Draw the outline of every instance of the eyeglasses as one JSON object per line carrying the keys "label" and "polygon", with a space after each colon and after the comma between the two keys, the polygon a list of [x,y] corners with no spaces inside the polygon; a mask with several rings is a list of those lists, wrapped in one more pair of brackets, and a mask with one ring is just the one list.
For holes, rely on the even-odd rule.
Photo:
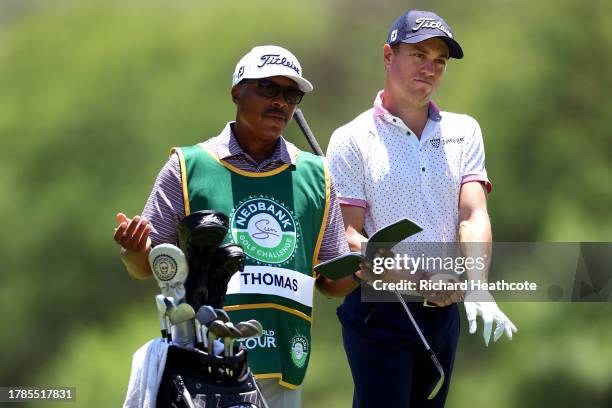
{"label": "eyeglasses", "polygon": [[245,79],[244,83],[255,83],[255,91],[260,95],[267,98],[275,98],[281,91],[286,101],[290,104],[299,104],[304,96],[304,92],[295,87],[289,86],[284,87],[279,85],[273,81],[265,79]]}

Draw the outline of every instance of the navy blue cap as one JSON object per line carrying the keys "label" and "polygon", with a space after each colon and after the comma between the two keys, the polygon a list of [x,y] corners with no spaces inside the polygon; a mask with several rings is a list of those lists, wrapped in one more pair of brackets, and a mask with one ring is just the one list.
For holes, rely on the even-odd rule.
{"label": "navy blue cap", "polygon": [[454,38],[451,30],[444,20],[434,13],[429,11],[425,11],[411,10],[397,20],[390,28],[387,39],[387,44],[394,45],[401,42],[413,44],[421,42],[434,37],[438,37],[445,41],[449,49],[449,56],[460,60],[464,54],[459,44]]}

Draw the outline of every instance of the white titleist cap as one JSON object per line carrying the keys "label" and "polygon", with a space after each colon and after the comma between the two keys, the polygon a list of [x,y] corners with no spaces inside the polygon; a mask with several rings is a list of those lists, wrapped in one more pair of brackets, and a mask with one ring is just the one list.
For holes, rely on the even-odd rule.
{"label": "white titleist cap", "polygon": [[277,76],[283,76],[294,80],[297,84],[299,89],[304,92],[309,92],[313,90],[313,86],[309,81],[302,77],[302,71],[300,63],[292,53],[285,49],[278,46],[269,45],[254,47],[251,51],[241,58],[236,67],[232,79],[232,87],[244,79],[252,79],[265,78]]}

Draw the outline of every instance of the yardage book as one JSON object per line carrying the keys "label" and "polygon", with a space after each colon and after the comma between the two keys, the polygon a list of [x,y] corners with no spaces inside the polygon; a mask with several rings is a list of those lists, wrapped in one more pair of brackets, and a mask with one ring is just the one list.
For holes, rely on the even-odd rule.
{"label": "yardage book", "polygon": [[[332,280],[337,280],[349,275],[359,270],[359,263],[366,258],[359,252],[351,252],[328,261],[322,262],[314,267],[314,271]],[[379,230],[370,237],[367,243],[377,244],[388,243],[397,243],[413,235],[422,231],[422,228],[411,220],[404,218]],[[376,249],[381,247],[377,245],[370,247]],[[366,254],[369,256],[373,254]]]}

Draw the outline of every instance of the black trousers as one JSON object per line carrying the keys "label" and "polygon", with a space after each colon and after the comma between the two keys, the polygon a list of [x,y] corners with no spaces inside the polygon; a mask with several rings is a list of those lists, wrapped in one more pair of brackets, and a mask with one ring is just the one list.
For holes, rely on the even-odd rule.
{"label": "black trousers", "polygon": [[410,310],[442,366],[446,377],[444,384],[435,398],[427,401],[428,393],[439,377],[438,372],[421,342],[407,315],[399,303],[361,303],[359,290],[355,290],[338,309],[338,316],[342,324],[343,341],[354,383],[353,408],[396,407],[400,408],[443,407],[447,397],[459,334],[460,322],[457,305],[440,308],[425,307],[420,303],[408,303]]}

